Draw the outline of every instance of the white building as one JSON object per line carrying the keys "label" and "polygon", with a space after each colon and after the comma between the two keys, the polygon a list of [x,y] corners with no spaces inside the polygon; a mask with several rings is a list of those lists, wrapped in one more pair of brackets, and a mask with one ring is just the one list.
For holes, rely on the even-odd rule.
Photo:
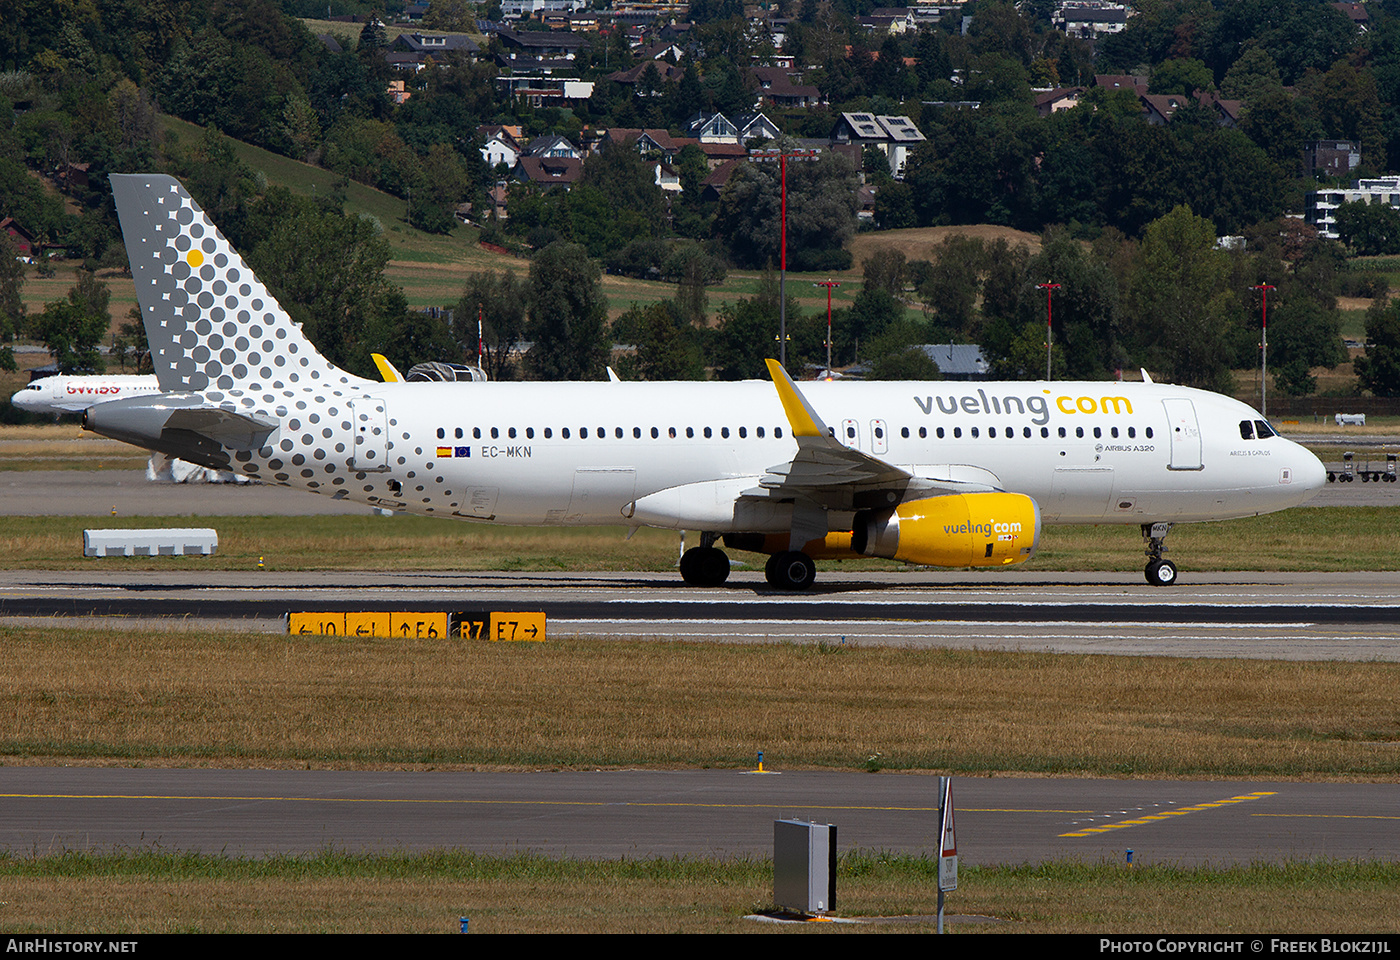
{"label": "white building", "polygon": [[1336,229],[1335,211],[1345,202],[1383,203],[1400,210],[1400,176],[1355,181],[1351,187],[1341,188],[1326,188],[1308,193],[1305,202],[1305,220],[1316,227],[1320,236],[1330,239],[1340,239]]}

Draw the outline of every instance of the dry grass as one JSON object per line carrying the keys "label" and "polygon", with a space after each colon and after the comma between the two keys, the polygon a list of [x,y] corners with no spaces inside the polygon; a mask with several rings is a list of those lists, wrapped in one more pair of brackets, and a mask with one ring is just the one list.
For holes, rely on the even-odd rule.
{"label": "dry grass", "polygon": [[[547,860],[534,856],[489,857],[460,852],[367,856],[334,853],[260,860],[141,853],[0,859],[6,899],[0,906],[0,920],[9,934],[102,931],[130,933],[215,932],[456,933],[459,917],[468,916],[472,933],[556,933],[755,932],[780,933],[933,932],[936,906],[936,862],[927,858],[847,854],[838,863],[839,916],[877,922],[774,927],[745,918],[771,904],[771,864],[765,860],[626,859],[617,861]],[[946,904],[949,933],[1239,933],[1243,931],[1302,934],[1393,933],[1400,929],[1400,886],[1394,864],[1311,862],[1218,869],[1052,863],[1022,868],[964,868]]]}
{"label": "dry grass", "polygon": [[43,425],[8,427],[0,435],[0,471],[136,469],[144,468],[150,456],[149,452],[121,442],[83,433],[78,426],[70,424],[49,424]]}
{"label": "dry grass", "polygon": [[[0,682],[0,752],[14,760],[101,759],[228,765],[502,767],[743,766],[761,749],[773,766],[853,769],[879,767],[972,772],[1002,771],[1106,775],[1396,778],[1400,771],[1400,665],[1236,661],[791,646],[561,641],[521,646],[457,641],[369,641],[264,636],[12,629],[0,631],[9,666]],[[824,723],[809,722],[817,703]]]}
{"label": "dry grass", "polygon": [[853,256],[853,275],[860,276],[864,260],[880,247],[892,247],[904,253],[908,261],[937,260],[937,249],[951,236],[960,235],[990,243],[998,239],[1004,239],[1013,247],[1019,244],[1027,246],[1033,256],[1040,251],[1040,237],[1035,234],[995,225],[966,225],[903,229],[857,234],[847,245]]}

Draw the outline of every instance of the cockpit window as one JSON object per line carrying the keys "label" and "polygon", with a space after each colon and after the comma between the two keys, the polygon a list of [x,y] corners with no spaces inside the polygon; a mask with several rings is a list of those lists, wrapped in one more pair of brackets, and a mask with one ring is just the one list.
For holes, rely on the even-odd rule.
{"label": "cockpit window", "polygon": [[1256,431],[1259,439],[1263,439],[1275,436],[1275,432],[1266,421],[1260,420],[1255,422]]}
{"label": "cockpit window", "polygon": [[1239,422],[1239,428],[1241,439],[1248,440],[1254,439],[1254,428],[1253,423],[1249,420],[1245,420]]}

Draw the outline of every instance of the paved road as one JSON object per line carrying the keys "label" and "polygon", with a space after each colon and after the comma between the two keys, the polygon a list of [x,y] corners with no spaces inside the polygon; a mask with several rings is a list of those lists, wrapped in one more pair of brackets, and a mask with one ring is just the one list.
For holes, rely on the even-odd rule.
{"label": "paved road", "polygon": [[[450,847],[495,854],[529,851],[555,856],[596,857],[769,855],[774,818],[804,818],[837,824],[839,848],[930,854],[938,838],[935,776],[822,772],[652,771],[541,773],[421,773],[108,769],[3,767],[0,778],[0,849],[20,852],[152,847],[249,855],[341,849],[353,851],[417,850]],[[1247,782],[956,778],[954,792],[960,860],[977,864],[1034,862],[1063,857],[1120,862],[1131,848],[1136,862],[1242,863],[1324,857],[1392,860],[1400,856],[1400,786]]]}

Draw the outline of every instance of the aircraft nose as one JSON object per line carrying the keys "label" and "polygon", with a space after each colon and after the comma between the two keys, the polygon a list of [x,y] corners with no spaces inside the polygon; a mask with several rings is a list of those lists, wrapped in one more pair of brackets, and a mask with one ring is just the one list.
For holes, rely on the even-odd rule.
{"label": "aircraft nose", "polygon": [[1293,482],[1303,488],[1306,492],[1305,498],[1310,497],[1322,489],[1326,483],[1326,468],[1320,459],[1305,448],[1299,447],[1301,462],[1295,470]]}

